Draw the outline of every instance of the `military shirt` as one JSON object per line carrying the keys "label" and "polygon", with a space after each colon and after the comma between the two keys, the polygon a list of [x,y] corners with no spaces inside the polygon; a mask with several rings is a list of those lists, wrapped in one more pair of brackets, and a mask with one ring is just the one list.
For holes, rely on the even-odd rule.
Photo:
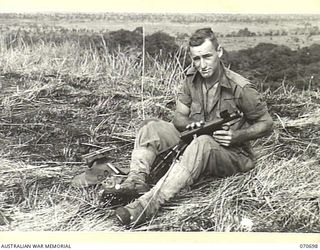
{"label": "military shirt", "polygon": [[[242,118],[238,120],[231,125],[232,130],[242,129],[247,127],[260,117],[267,113],[268,111],[266,103],[262,100],[254,85],[247,79],[229,69],[225,68],[221,63],[219,79],[218,83],[213,85],[206,89],[204,89],[204,79],[195,68],[190,68],[187,73],[186,81],[182,86],[181,90],[178,96],[179,101],[190,108],[189,118],[193,121],[200,121],[202,120],[208,122],[220,118],[220,113],[226,110],[230,113],[238,111],[242,114]],[[242,145],[245,150],[251,154],[250,142],[247,142]]]}

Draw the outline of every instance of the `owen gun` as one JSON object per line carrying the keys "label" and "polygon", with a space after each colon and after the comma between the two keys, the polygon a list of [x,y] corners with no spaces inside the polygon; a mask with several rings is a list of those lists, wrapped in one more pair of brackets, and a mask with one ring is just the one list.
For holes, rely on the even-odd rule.
{"label": "owen gun", "polygon": [[228,123],[237,119],[241,118],[241,116],[240,112],[235,112],[230,114],[228,111],[224,111],[220,113],[221,118],[219,118],[211,122],[206,123],[199,127],[191,130],[187,130],[181,133],[180,137],[181,143],[186,143],[188,144],[193,140],[195,136],[206,135],[212,135],[212,133],[223,128],[224,124],[225,125],[229,128]]}
{"label": "owen gun", "polygon": [[167,170],[169,165],[170,165],[181,156],[186,148],[191,142],[195,137],[203,135],[212,135],[214,131],[221,130],[225,126],[229,127],[228,123],[241,118],[242,116],[239,111],[231,113],[230,114],[227,110],[220,113],[220,118],[216,119],[213,121],[205,123],[201,126],[197,128],[190,130],[183,131],[180,135],[180,141],[178,144],[164,150],[159,153],[157,159],[153,165],[152,172],[152,179],[157,179]]}

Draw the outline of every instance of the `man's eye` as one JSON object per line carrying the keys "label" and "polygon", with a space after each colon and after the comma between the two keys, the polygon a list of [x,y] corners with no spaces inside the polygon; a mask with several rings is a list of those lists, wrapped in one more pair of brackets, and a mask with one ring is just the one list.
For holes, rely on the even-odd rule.
{"label": "man's eye", "polygon": [[194,60],[192,61],[196,62],[200,60],[200,59],[201,58],[197,57],[192,59]]}

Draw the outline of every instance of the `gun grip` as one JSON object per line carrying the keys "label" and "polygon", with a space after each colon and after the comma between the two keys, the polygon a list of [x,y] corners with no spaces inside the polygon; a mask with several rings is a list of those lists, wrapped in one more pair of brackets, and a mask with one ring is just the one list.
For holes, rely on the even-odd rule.
{"label": "gun grip", "polygon": [[229,114],[228,110],[224,110],[220,112],[220,117],[223,119],[229,118],[230,116],[230,112]]}

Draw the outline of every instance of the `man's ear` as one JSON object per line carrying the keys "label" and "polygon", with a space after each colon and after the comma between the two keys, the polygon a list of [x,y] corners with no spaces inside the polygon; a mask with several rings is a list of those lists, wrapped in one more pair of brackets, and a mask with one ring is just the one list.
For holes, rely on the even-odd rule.
{"label": "man's ear", "polygon": [[190,53],[189,56],[189,57],[191,61],[191,67],[194,67],[194,61]]}
{"label": "man's ear", "polygon": [[221,58],[223,54],[223,48],[219,45],[217,48],[218,57]]}
{"label": "man's ear", "polygon": [[191,63],[191,67],[195,67],[194,64],[194,62],[192,58],[190,56]]}

